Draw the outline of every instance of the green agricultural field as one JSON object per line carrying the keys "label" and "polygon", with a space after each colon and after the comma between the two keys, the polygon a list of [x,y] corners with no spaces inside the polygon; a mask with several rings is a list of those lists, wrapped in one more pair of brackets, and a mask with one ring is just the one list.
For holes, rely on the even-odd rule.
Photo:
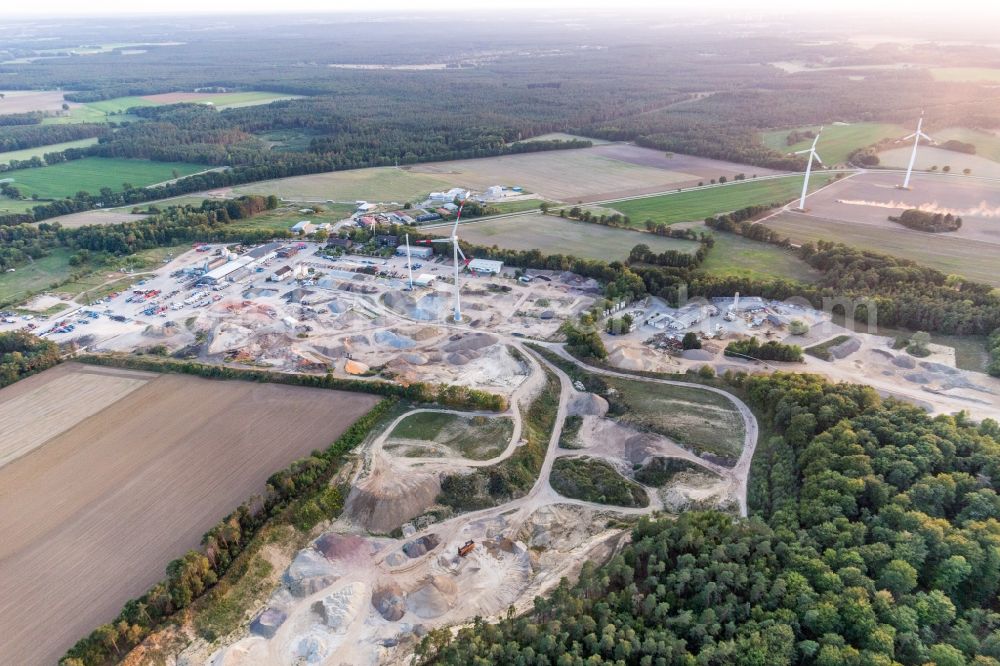
{"label": "green agricultural field", "polygon": [[265,104],[280,100],[300,98],[302,96],[262,91],[250,91],[247,92],[220,93],[196,100],[199,103],[206,103],[211,104],[220,109],[235,108]]}
{"label": "green agricultural field", "polygon": [[22,213],[30,211],[33,206],[38,205],[37,202],[29,200],[14,200],[0,195],[0,214],[5,213]]}
{"label": "green agricultural field", "polygon": [[608,397],[612,413],[622,413],[619,419],[623,422],[664,435],[697,453],[708,454],[731,460],[737,459],[742,451],[744,432],[743,421],[731,402],[723,396],[694,387],[685,387],[623,379],[615,377],[603,377],[604,381],[618,392]]}
{"label": "green agricultural field", "polygon": [[820,276],[819,272],[797,257],[792,250],[788,250],[766,243],[747,239],[735,234],[714,232],[716,243],[701,266],[702,271],[716,275],[732,275],[758,280],[777,278],[807,282],[815,282]]}
{"label": "green agricultural field", "polygon": [[997,249],[995,245],[962,238],[936,236],[930,239],[927,234],[901,229],[854,223],[802,215],[788,212],[767,220],[766,226],[791,238],[793,242],[799,243],[826,240],[861,248],[872,248],[889,255],[910,259],[948,274],[956,273],[970,279],[1000,287],[1000,274],[997,270]]}
{"label": "green agricultural field", "polygon": [[122,113],[128,109],[133,107],[158,106],[155,102],[148,101],[142,97],[135,96],[131,96],[93,102],[85,104],[86,108],[102,113],[106,115],[111,114]]}
{"label": "green agricultural field", "polygon": [[[817,151],[824,163],[830,166],[847,162],[848,155],[854,150],[868,146],[887,138],[898,138],[907,135],[910,131],[898,125],[882,123],[856,123],[847,125],[829,125],[824,127],[817,146]],[[760,133],[763,144],[781,153],[785,153],[808,149],[812,140],[801,141],[791,146],[787,144],[786,139],[790,132],[796,129],[800,131],[811,130],[815,132],[819,130],[820,126],[789,128]]]}
{"label": "green agricultural field", "polygon": [[412,455],[436,457],[453,453],[475,460],[487,460],[500,454],[507,446],[513,431],[513,422],[507,417],[466,416],[434,412],[418,412],[403,419],[391,433],[386,445],[388,450],[416,447]]}
{"label": "green agricultural field", "polygon": [[[721,186],[621,201],[607,204],[630,218],[634,227],[642,228],[646,220],[651,219],[658,223],[672,224],[689,221],[701,221],[706,217],[739,209],[753,204],[788,203],[800,195],[803,175],[738,182]],[[819,172],[810,178],[810,192],[832,181],[835,175]]]}
{"label": "green agricultural field", "polygon": [[154,162],[146,160],[88,157],[82,159],[39,168],[14,170],[3,174],[5,178],[11,178],[25,196],[37,195],[41,199],[55,199],[71,196],[80,191],[95,193],[105,186],[120,191],[123,183],[129,183],[135,187],[147,186],[205,170],[205,166],[183,163]]}
{"label": "green agricultural field", "polygon": [[932,68],[930,71],[933,78],[938,81],[957,82],[973,82],[1000,83],[1000,68],[960,67],[952,67],[948,68]]}
{"label": "green agricultural field", "polygon": [[258,215],[252,218],[233,222],[230,228],[237,229],[266,229],[274,231],[286,231],[299,221],[308,220],[316,224],[338,222],[348,217],[355,209],[355,205],[341,204],[321,204],[322,212],[306,213],[299,212],[299,206],[281,208]]}
{"label": "green agricultural field", "polygon": [[0,152],[0,164],[5,164],[15,160],[19,161],[28,160],[34,157],[41,158],[44,154],[60,152],[73,148],[85,148],[97,143],[98,139],[95,137],[86,139],[53,144],[32,148],[14,151],[4,152]]}
{"label": "green agricultural field", "polygon": [[949,140],[956,140],[973,144],[976,148],[976,155],[993,161],[1000,162],[1000,136],[992,133],[966,128],[950,128],[933,132],[934,138],[941,142]]}
{"label": "green agricultural field", "polygon": [[472,223],[463,226],[459,233],[462,239],[473,244],[521,250],[537,249],[544,254],[561,254],[608,261],[626,259],[634,246],[641,243],[648,245],[654,252],[662,252],[668,249],[694,251],[698,248],[697,242],[660,236],[565,219],[554,215],[524,215]]}
{"label": "green agricultural field", "polygon": [[61,282],[69,277],[72,271],[69,262],[70,250],[56,249],[49,255],[22,266],[17,267],[15,273],[0,273],[0,304],[13,304],[22,302],[35,293],[48,290],[51,285]]}

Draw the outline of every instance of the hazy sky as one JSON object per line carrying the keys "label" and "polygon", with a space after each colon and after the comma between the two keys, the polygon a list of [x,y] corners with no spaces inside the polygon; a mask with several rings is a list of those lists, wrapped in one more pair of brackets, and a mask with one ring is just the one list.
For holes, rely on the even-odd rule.
{"label": "hazy sky", "polygon": [[992,0],[838,0],[831,4],[810,2],[806,0],[646,0],[620,0],[610,3],[606,0],[503,0],[486,2],[474,0],[368,0],[360,3],[355,0],[268,0],[172,0],[167,3],[138,3],[133,0],[98,0],[94,2],[81,2],[77,0],[47,0],[43,3],[18,2],[12,0],[4,2],[3,15],[44,16],[54,18],[62,16],[155,14],[280,12],[285,13],[301,12],[427,10],[456,12],[467,11],[480,12],[487,8],[501,11],[543,9],[587,9],[618,12],[686,9],[705,12],[788,12],[792,13],[831,10],[841,15],[874,11],[882,12],[895,11],[911,15],[915,13],[944,13],[952,18],[959,16],[969,19],[1000,16],[1000,2]]}

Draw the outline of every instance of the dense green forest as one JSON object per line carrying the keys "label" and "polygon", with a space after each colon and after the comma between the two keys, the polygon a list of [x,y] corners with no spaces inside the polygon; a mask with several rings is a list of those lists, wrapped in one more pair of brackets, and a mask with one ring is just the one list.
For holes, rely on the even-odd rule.
{"label": "dense green forest", "polygon": [[576,584],[564,581],[525,616],[461,629],[454,640],[446,629],[432,632],[419,647],[421,663],[454,664],[778,665],[783,664],[864,665],[921,664],[986,666],[1000,664],[1000,617],[994,606],[1000,583],[1000,504],[995,481],[1000,470],[1000,426],[991,420],[977,426],[963,415],[931,417],[915,407],[882,399],[869,387],[828,383],[816,376],[780,374],[745,379],[744,391],[774,435],[761,445],[752,475],[751,519],[736,519],[718,512],[688,513],[674,519],[646,520],[633,530],[631,543],[606,566],[586,564]]}

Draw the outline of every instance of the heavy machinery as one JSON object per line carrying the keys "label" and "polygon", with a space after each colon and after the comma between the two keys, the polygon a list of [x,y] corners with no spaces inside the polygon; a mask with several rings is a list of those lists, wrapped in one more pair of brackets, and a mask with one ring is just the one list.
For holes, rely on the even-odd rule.
{"label": "heavy machinery", "polygon": [[473,551],[475,547],[475,543],[473,540],[469,540],[462,546],[458,548],[458,555],[461,557],[465,557]]}

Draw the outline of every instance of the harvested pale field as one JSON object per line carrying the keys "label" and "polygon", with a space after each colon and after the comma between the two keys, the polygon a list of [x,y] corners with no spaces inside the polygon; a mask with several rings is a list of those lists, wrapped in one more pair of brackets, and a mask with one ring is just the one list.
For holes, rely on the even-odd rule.
{"label": "harvested pale field", "polygon": [[[30,452],[53,437],[68,430],[84,419],[97,413],[145,384],[147,380],[141,377],[112,376],[83,372],[65,374],[32,389],[28,382],[15,385],[0,404],[0,430],[4,435],[0,445],[0,467]],[[75,396],[86,396],[86,399],[69,400]]]}
{"label": "harvested pale field", "polygon": [[[963,218],[963,226],[958,232],[939,234],[923,234],[924,242],[935,244],[951,239],[962,239],[1000,245],[1000,184],[971,177],[947,175],[914,174],[909,191],[896,188],[902,181],[904,174],[869,172],[842,180],[810,196],[807,201],[809,212],[817,217],[880,227],[894,232],[908,230],[904,227],[888,220],[889,215],[897,215],[907,208],[918,208],[932,212],[952,213]],[[986,248],[986,252],[996,252],[996,248]]]}
{"label": "harvested pale field", "polygon": [[248,92],[214,93],[208,92],[174,92],[143,96],[141,99],[155,104],[162,105],[188,102],[210,104],[220,109],[244,107],[270,103],[274,101],[299,98],[303,96],[261,91],[250,91]]}
{"label": "harvested pale field", "polygon": [[538,213],[484,221],[463,225],[459,232],[461,238],[469,243],[520,250],[538,249],[544,254],[562,254],[585,258],[610,261],[627,259],[634,245],[647,244],[655,253],[670,250],[694,252],[699,248],[697,242],[565,219],[557,216]]}
{"label": "harvested pale field", "polygon": [[[314,449],[326,447],[378,400],[374,396],[338,391],[126,371],[65,364],[0,391],[0,406],[67,377],[91,375],[83,380],[98,385],[106,378],[120,386],[123,379],[142,384],[92,415],[81,414],[75,425],[0,469],[0,524],[5,528],[0,557],[0,664],[52,664],[79,638],[115,616],[124,602],[140,595],[163,576],[166,563],[198,545],[203,533],[247,497],[263,491],[267,476]],[[93,396],[60,390],[44,409],[54,414]],[[21,432],[28,432],[42,414],[40,405],[6,417]]]}
{"label": "harvested pale field", "polygon": [[360,200],[405,202],[423,200],[430,192],[453,187],[450,180],[390,167],[378,167],[307,175],[259,182],[232,188],[231,193],[236,195],[253,194],[274,194],[286,200],[301,201],[325,201],[330,200],[340,202]]}
{"label": "harvested pale field", "polygon": [[68,91],[27,91],[21,90],[11,91],[0,91],[4,98],[0,100],[0,115],[23,113],[35,111],[55,111],[60,110],[64,101],[64,95]]}
{"label": "harvested pale field", "polygon": [[430,174],[448,179],[453,185],[481,190],[493,185],[519,186],[546,199],[570,202],[587,202],[660,192],[696,185],[700,181],[726,176],[730,179],[738,173],[765,175],[774,172],[764,169],[677,154],[668,157],[662,152],[626,144],[606,144],[587,149],[574,149],[415,165],[410,169],[416,173]]}
{"label": "harvested pale field", "polygon": [[893,256],[909,259],[948,274],[958,274],[968,279],[1000,287],[1000,274],[997,270],[997,246],[948,234],[932,234],[911,230],[893,223],[891,227],[832,219],[792,212],[784,212],[764,223],[770,228],[788,237],[795,243],[814,242],[821,240],[843,243],[856,248],[869,249]]}
{"label": "harvested pale field", "polygon": [[[914,168],[921,170],[928,170],[936,166],[939,171],[945,166],[950,167],[950,172],[954,174],[962,174],[965,169],[970,169],[972,175],[983,176],[993,178],[1000,178],[1000,163],[979,155],[974,155],[928,146],[920,146],[918,150]],[[906,169],[912,153],[912,145],[890,149],[878,154],[882,166]]]}
{"label": "harvested pale field", "polygon": [[663,152],[615,142],[584,149],[573,149],[421,164],[397,168],[383,167],[332,172],[265,181],[232,188],[233,194],[275,194],[288,200],[311,201],[351,201],[359,199],[375,201],[420,201],[432,191],[461,187],[481,191],[493,185],[519,186],[543,199],[570,202],[585,202],[656,193],[692,186],[724,176],[731,180],[737,173],[764,175],[776,173],[766,169],[677,154],[668,156]]}
{"label": "harvested pale field", "polygon": [[146,214],[132,214],[129,209],[116,209],[104,210],[97,209],[93,210],[70,214],[44,220],[50,224],[58,222],[63,228],[76,228],[89,225],[107,225],[140,220],[150,216]]}

